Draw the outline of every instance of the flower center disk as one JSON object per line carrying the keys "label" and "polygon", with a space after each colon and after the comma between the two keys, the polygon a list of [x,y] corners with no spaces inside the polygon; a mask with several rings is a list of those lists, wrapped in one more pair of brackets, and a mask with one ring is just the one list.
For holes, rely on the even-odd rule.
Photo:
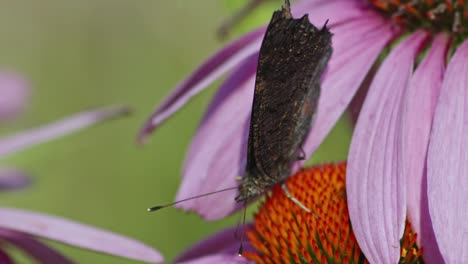
{"label": "flower center disk", "polygon": [[[305,169],[290,177],[285,183],[290,193],[305,206],[314,213],[308,213],[286,196],[280,185],[275,186],[271,192],[262,203],[258,212],[254,218],[254,225],[252,229],[247,231],[247,235],[256,252],[245,252],[243,256],[257,263],[368,263],[358,245],[351,228],[346,199],[345,185],[346,163],[336,165],[327,165]],[[402,246],[400,263],[422,263],[421,257],[422,251],[416,246],[416,235],[412,232],[408,222],[404,237],[401,241]]]}
{"label": "flower center disk", "polygon": [[436,32],[447,31],[465,37],[468,32],[468,12],[464,10],[467,4],[465,0],[368,0],[371,4],[384,14],[392,19],[395,23],[405,26],[411,30],[423,29]]}

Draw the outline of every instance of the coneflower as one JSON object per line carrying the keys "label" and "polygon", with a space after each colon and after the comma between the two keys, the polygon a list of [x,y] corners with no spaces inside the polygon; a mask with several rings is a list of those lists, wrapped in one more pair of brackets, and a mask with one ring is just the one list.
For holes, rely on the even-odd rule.
{"label": "coneflower", "polygon": [[[405,230],[407,214],[424,250],[424,257],[435,263],[468,263],[468,225],[464,220],[468,214],[468,176],[468,54],[466,1],[418,0],[382,0],[378,1],[352,0],[302,0],[291,8],[295,18],[307,13],[313,25],[322,25],[329,19],[328,25],[333,35],[333,54],[322,82],[322,91],[315,123],[303,148],[309,157],[318,147],[342,114],[346,111],[360,87],[366,92],[355,128],[348,160],[347,192],[350,217],[357,242],[370,263],[395,263],[400,257],[401,249],[399,242]],[[215,96],[204,117],[189,149],[184,167],[183,178],[177,197],[179,199],[233,186],[245,167],[245,148],[254,84],[255,67],[264,27],[248,34],[229,44],[210,58],[185,80],[181,82],[148,120],[141,131],[140,139],[144,140],[152,131],[196,94],[224,73],[232,71]],[[220,201],[217,197],[209,197],[180,204],[183,208],[196,211],[207,219],[216,219],[226,216],[237,209],[233,192]],[[366,77],[370,80],[367,85],[362,85]]]}

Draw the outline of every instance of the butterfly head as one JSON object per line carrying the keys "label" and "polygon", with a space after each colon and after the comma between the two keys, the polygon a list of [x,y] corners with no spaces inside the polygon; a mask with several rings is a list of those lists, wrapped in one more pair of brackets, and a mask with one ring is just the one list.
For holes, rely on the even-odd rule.
{"label": "butterfly head", "polygon": [[258,196],[264,193],[266,188],[260,182],[255,179],[253,179],[250,177],[244,177],[238,189],[239,191],[239,195],[234,199],[238,202],[243,202],[249,200]]}

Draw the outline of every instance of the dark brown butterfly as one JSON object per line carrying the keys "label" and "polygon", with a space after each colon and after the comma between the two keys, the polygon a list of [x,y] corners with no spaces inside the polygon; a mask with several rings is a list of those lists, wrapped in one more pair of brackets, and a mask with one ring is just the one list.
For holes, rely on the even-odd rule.
{"label": "dark brown butterfly", "polygon": [[288,0],[281,10],[274,12],[261,46],[257,71],[248,143],[246,172],[239,187],[239,194],[235,200],[239,202],[246,201],[263,193],[271,187],[285,180],[290,176],[292,163],[298,159],[298,154],[305,139],[311,127],[317,108],[320,91],[320,78],[332,53],[331,40],[332,35],[328,30],[325,24],[320,30],[310,23],[307,14],[299,19],[292,18]]}
{"label": "dark brown butterfly", "polygon": [[[325,24],[320,30],[310,23],[306,14],[301,19],[293,19],[291,14],[289,1],[287,0],[281,10],[274,12],[261,46],[257,71],[248,143],[246,174],[238,188],[239,193],[235,200],[239,202],[245,202],[263,193],[271,187],[285,180],[290,176],[292,163],[298,159],[298,152],[311,127],[312,121],[316,113],[320,90],[320,78],[332,53],[331,40],[331,35]],[[169,204],[150,207],[147,211],[155,211],[185,201],[237,188],[232,187],[187,198]],[[287,189],[283,186],[286,194],[297,204],[307,211],[303,205],[288,193]]]}

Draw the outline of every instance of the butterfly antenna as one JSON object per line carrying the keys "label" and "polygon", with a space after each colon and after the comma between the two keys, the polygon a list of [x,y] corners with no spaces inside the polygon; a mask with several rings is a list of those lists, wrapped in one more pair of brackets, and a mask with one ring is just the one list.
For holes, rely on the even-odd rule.
{"label": "butterfly antenna", "polygon": [[239,250],[238,251],[238,255],[241,256],[242,256],[243,252],[243,244],[245,237],[245,230],[246,214],[247,202],[244,202],[243,214],[242,229],[240,244]]}
{"label": "butterfly antenna", "polygon": [[172,206],[179,203],[194,199],[219,193],[230,190],[233,190],[239,188],[236,186],[237,187],[232,187],[219,190],[203,194],[187,198],[170,203],[169,204],[154,206],[147,209],[148,212],[152,212],[168,207]]}

